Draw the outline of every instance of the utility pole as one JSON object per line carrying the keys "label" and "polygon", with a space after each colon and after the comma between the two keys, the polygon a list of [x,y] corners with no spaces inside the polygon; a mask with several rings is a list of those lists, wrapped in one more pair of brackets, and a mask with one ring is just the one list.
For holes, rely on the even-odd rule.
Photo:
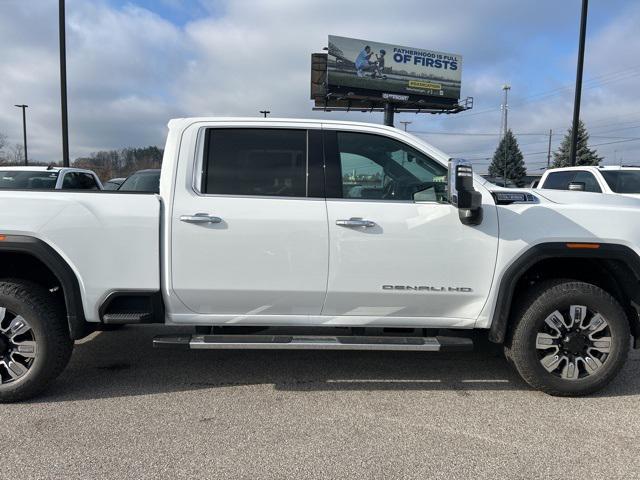
{"label": "utility pole", "polygon": [[617,154],[617,150],[618,149],[614,150],[614,164],[616,164],[617,163],[621,168],[623,164],[623,155],[622,153],[618,160]]}
{"label": "utility pole", "polygon": [[[508,93],[511,88],[509,84],[505,84],[502,88],[504,92],[504,96],[502,108],[503,114],[501,130],[501,141],[505,139],[508,128]],[[504,171],[504,187],[507,188],[507,151],[508,153],[507,145],[505,145]]]}
{"label": "utility pole", "polygon": [[63,166],[67,167],[70,165],[69,160],[68,120],[67,99],[67,86],[66,63],[66,49],[65,6],[65,0],[59,0],[59,42],[60,66],[61,110],[62,132],[63,162]]}
{"label": "utility pole", "polygon": [[508,127],[508,92],[511,88],[509,84],[505,84],[502,88],[504,92],[502,108],[502,114],[501,132],[500,139],[502,139],[506,134]]}
{"label": "utility pole", "polygon": [[14,106],[22,109],[23,125],[23,138],[24,152],[24,156],[25,166],[29,165],[28,164],[27,142],[26,123],[26,108],[28,108],[28,105],[22,104],[18,105],[14,105]]}
{"label": "utility pole", "polygon": [[587,18],[588,4],[588,0],[582,0],[582,5],[580,29],[579,46],[575,90],[574,107],[571,142],[570,153],[570,158],[571,166],[575,166],[576,162],[576,156],[580,110],[582,83],[584,58],[585,42]]}
{"label": "utility pole", "polygon": [[400,121],[399,123],[403,124],[404,130],[406,133],[407,129],[407,125],[411,124],[413,122],[411,121]]}
{"label": "utility pole", "polygon": [[552,129],[550,129],[549,134],[548,147],[547,164],[547,168],[550,168],[551,155],[551,151],[552,133]]}
{"label": "utility pole", "polygon": [[507,159],[508,161],[507,151],[508,151],[505,144],[505,149],[504,168],[504,186],[506,189],[507,185]]}
{"label": "utility pole", "polygon": [[265,118],[267,118],[267,115],[271,113],[269,110],[262,110],[258,112],[264,115],[262,116]]}

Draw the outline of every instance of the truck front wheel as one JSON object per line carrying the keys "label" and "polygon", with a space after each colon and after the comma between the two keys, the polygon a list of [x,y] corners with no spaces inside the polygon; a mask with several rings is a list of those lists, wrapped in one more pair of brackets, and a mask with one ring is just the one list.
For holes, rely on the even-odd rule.
{"label": "truck front wheel", "polygon": [[627,357],[630,338],[630,328],[625,312],[615,298],[595,285],[569,280],[555,280],[540,284],[521,304],[517,321],[513,329],[507,351],[517,370],[528,384],[551,395],[562,396],[577,396],[592,393],[606,386],[620,371]]}
{"label": "truck front wheel", "polygon": [[61,310],[48,291],[36,284],[21,280],[0,280],[0,402],[11,402],[23,400],[32,397],[40,392],[63,371],[70,358],[73,346],[65,320]]}

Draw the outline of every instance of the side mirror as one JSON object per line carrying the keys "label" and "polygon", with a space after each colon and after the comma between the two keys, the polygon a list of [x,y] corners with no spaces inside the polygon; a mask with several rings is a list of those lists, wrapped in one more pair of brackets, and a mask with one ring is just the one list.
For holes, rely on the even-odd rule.
{"label": "side mirror", "polygon": [[586,189],[586,184],[583,182],[570,182],[568,185],[568,190],[571,191],[583,191],[583,193]]}
{"label": "side mirror", "polygon": [[470,162],[462,159],[450,159],[449,164],[448,191],[450,203],[458,208],[460,221],[466,225],[479,225],[482,221],[482,197],[481,193],[476,191],[473,186],[473,170]]}

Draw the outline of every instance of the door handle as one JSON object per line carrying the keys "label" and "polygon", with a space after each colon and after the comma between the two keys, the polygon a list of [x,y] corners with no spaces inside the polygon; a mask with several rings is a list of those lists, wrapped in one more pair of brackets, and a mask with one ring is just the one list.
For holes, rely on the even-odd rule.
{"label": "door handle", "polygon": [[353,217],[349,219],[340,219],[336,220],[336,225],[345,227],[354,228],[370,228],[376,226],[375,222],[363,219],[359,217]]}
{"label": "door handle", "polygon": [[210,224],[221,223],[222,219],[219,217],[207,214],[208,213],[197,213],[193,215],[184,215],[180,216],[180,220],[184,222],[190,223],[201,224]]}

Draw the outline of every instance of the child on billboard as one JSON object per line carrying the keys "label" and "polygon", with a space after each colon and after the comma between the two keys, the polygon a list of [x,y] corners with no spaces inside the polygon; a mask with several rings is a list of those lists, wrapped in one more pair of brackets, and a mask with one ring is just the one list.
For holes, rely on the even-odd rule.
{"label": "child on billboard", "polygon": [[386,79],[387,77],[384,73],[384,68],[386,51],[382,48],[377,55],[376,53],[376,62],[374,62],[374,70],[372,74],[372,78],[378,77],[382,79]]}

